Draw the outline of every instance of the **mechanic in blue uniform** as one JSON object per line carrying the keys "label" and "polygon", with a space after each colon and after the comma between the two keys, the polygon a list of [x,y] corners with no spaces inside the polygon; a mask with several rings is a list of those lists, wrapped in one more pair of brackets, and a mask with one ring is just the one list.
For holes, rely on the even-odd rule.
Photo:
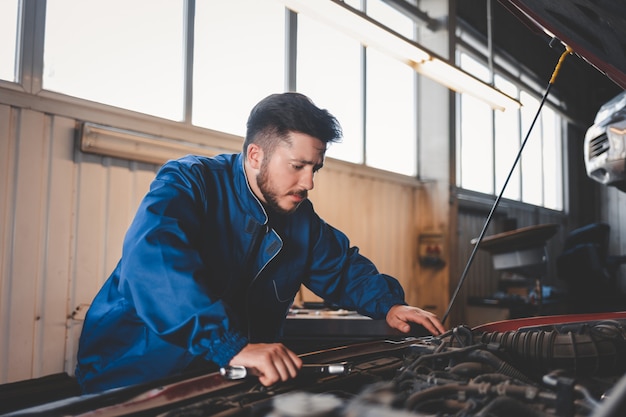
{"label": "mechanic in blue uniform", "polygon": [[316,107],[309,98],[297,93],[272,94],[257,104],[250,113],[242,153],[219,155],[211,158],[191,155],[167,162],[158,172],[124,239],[121,260],[93,301],[86,317],[80,339],[76,375],[85,393],[142,383],[180,374],[200,366],[243,365],[253,370],[262,384],[269,385],[295,377],[302,363],[300,358],[278,341],[289,308],[302,284],[329,303],[378,319],[385,319],[390,326],[406,333],[413,322],[419,324],[435,335],[445,331],[435,314],[406,304],[403,290],[397,280],[379,272],[372,262],[360,254],[343,233],[326,223],[316,213],[306,194],[314,187],[314,174],[322,168],[328,143],[340,141],[342,131],[338,121],[327,111]]}

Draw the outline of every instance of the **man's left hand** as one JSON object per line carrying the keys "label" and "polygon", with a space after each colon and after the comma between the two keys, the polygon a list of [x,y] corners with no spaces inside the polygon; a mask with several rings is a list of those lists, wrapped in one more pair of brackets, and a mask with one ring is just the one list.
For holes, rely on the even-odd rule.
{"label": "man's left hand", "polygon": [[419,308],[405,305],[395,305],[387,312],[386,320],[389,326],[398,330],[404,333],[409,333],[411,328],[410,323],[415,323],[423,326],[434,335],[438,335],[445,332],[445,328],[439,319],[435,314]]}

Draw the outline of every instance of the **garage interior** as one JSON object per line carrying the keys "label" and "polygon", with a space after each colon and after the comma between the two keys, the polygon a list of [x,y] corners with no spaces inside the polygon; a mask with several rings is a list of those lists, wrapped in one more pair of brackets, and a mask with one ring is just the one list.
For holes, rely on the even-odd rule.
{"label": "garage interior", "polygon": [[[345,231],[352,241],[385,272],[400,279],[409,303],[446,317],[446,326],[465,324],[474,326],[487,322],[539,315],[623,310],[626,305],[626,238],[626,206],[622,190],[596,182],[586,174],[583,138],[601,106],[625,90],[578,54],[567,56],[550,94],[560,102],[563,124],[563,208],[556,210],[505,198],[499,203],[477,251],[473,250],[497,195],[468,190],[457,185],[458,94],[423,76],[417,96],[418,173],[412,177],[329,158],[310,197],[317,210],[329,223]],[[136,208],[160,164],[135,156],[117,157],[80,148],[90,134],[106,136],[119,131],[130,138],[147,137],[154,143],[183,142],[210,154],[240,151],[242,136],[146,114],[45,90],[34,73],[25,72],[14,80],[0,79],[0,206],[0,369],[0,382],[22,390],[25,381],[39,380],[43,390],[64,385],[71,394],[78,336],[89,303],[118,260],[122,239]],[[412,16],[425,47],[454,64],[457,49],[484,51],[487,47],[524,69],[528,83],[545,89],[564,48],[545,32],[522,21],[509,10],[513,2],[490,0],[383,0],[385,4]],[[363,318],[330,306],[303,287],[298,296],[286,334],[293,347],[301,351],[391,335],[382,323],[362,325]],[[23,68],[43,68],[43,47],[36,42],[46,1],[22,0],[21,6],[25,52],[40,52],[34,59],[21,54]],[[624,23],[626,7],[619,2],[579,0],[567,3],[586,12],[588,19],[612,16]],[[625,38],[615,31],[622,57],[626,52]],[[529,1],[532,6],[549,9],[549,2]],[[470,34],[481,46],[465,41]],[[435,22],[443,26],[434,30],[427,27]],[[295,19],[296,12],[287,12],[288,19]]]}

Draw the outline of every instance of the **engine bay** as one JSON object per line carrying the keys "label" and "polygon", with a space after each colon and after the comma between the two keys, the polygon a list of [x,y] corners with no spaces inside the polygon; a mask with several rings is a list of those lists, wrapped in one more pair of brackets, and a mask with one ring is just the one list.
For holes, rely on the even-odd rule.
{"label": "engine bay", "polygon": [[[42,415],[122,416],[129,415],[180,417],[186,416],[279,417],[362,417],[373,416],[394,417],[417,416],[458,417],[514,417],[518,416],[553,417],[618,417],[626,414],[626,312],[559,316],[546,316],[496,322],[476,327],[456,326],[440,336],[391,338],[358,343],[302,354],[301,359],[310,370],[317,364],[325,371],[303,372],[293,380],[265,387],[253,376],[237,380],[229,380],[217,372],[144,386],[137,386],[94,395],[71,398],[10,413],[6,416]],[[329,372],[330,369],[342,369],[337,373]]]}
{"label": "engine bay", "polygon": [[[318,380],[310,386],[293,387],[288,393],[281,393],[279,387],[271,400],[251,401],[262,389],[253,389],[238,408],[228,407],[219,415],[240,416],[409,416],[595,416],[612,395],[622,395],[614,388],[626,369],[625,319],[608,319],[595,321],[549,325],[502,332],[476,332],[462,326],[453,329],[441,337],[431,337],[399,342],[383,341],[380,352],[355,355],[350,374]],[[206,401],[165,414],[169,416],[184,416],[194,409],[198,411],[218,405],[213,401]]]}

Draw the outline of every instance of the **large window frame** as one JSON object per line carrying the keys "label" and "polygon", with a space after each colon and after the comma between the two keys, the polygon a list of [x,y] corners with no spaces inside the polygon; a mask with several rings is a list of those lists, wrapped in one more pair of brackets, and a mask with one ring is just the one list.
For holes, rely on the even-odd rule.
{"label": "large window frame", "polygon": [[[58,89],[54,91],[45,88],[45,58],[47,0],[17,0],[20,7],[17,42],[15,78],[0,80],[0,86],[32,95],[50,98],[88,108],[105,108],[117,114],[125,114],[140,118],[144,117],[161,119],[166,125],[174,123],[188,128],[213,130],[229,135],[242,137],[242,131],[228,131],[210,124],[198,123],[194,118],[194,33],[198,24],[195,19],[196,0],[180,0],[184,22],[182,26],[184,32],[181,36],[184,44],[180,59],[183,80],[177,82],[181,95],[175,99],[180,108],[169,113],[145,112],[138,106],[130,106],[112,101],[102,100]],[[368,111],[375,99],[373,85],[387,82],[384,78],[374,81],[368,78],[368,48],[357,44],[362,57],[360,62],[361,90],[353,108],[361,114],[355,134],[360,143],[357,148],[360,155],[336,153],[329,149],[329,156],[355,164],[376,168],[418,179],[418,154],[417,119],[418,108],[417,73],[405,78],[410,85],[396,90],[403,92],[403,108],[391,116],[407,126],[393,126],[405,136],[402,143],[392,145],[390,138],[397,140],[397,135],[384,129],[385,118],[368,116]],[[284,42],[285,52],[285,70],[284,91],[298,89],[297,54],[293,48],[298,29],[296,13],[284,8],[284,15],[286,30]],[[407,33],[406,28],[394,28],[391,16],[405,14],[394,8],[380,18],[391,26],[391,30],[414,39],[418,32],[417,23],[413,20],[412,33]],[[368,1],[378,11],[387,4],[380,0],[361,0],[352,2],[353,7],[359,6],[363,12],[367,12]],[[333,103],[322,96],[311,97],[319,105],[332,111]],[[380,159],[381,149],[392,151],[393,157],[387,162]],[[76,51],[88,58],[89,51]],[[250,105],[246,101],[245,112],[250,111]],[[397,151],[397,146],[404,147],[402,152]],[[393,62],[394,65],[403,66],[401,62]],[[411,146],[405,150],[407,142]],[[406,161],[398,161],[399,156]],[[245,126],[245,119],[240,123]],[[390,74],[389,79],[395,78]]]}
{"label": "large window frame", "polygon": [[[517,65],[505,54],[487,50],[485,43],[464,32],[458,40],[456,51],[457,62],[460,67],[500,89],[521,102],[523,106],[518,110],[509,110],[502,112],[488,108],[461,94],[457,95],[456,112],[456,187],[463,192],[476,193],[491,196],[501,195],[505,199],[561,212],[567,212],[566,193],[564,185],[566,163],[566,118],[562,104],[555,95],[548,96],[540,113],[536,114],[544,92],[532,73]],[[518,161],[517,154],[528,135]],[[479,118],[483,122],[478,130],[475,123]],[[536,122],[531,130],[529,125],[536,116]],[[480,149],[479,156],[470,149]]]}

